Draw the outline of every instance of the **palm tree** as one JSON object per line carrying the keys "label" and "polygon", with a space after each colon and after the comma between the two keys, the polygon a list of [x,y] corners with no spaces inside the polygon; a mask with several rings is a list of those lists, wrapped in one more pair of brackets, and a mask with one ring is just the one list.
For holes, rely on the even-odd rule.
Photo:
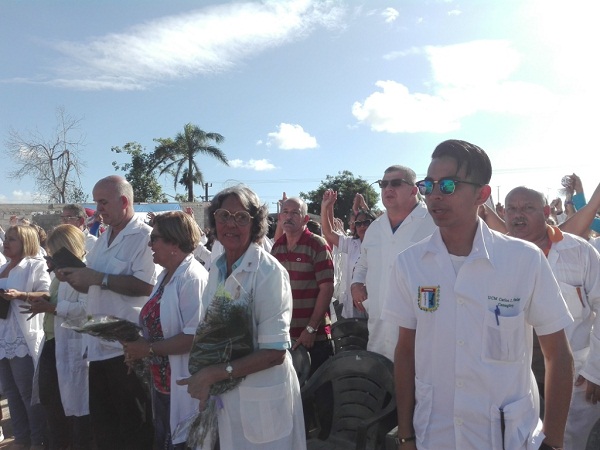
{"label": "palm tree", "polygon": [[217,147],[209,144],[209,141],[214,141],[217,145],[226,139],[218,133],[206,132],[195,125],[189,123],[184,126],[184,133],[178,133],[175,139],[167,138],[159,138],[154,140],[160,144],[155,148],[154,155],[156,162],[154,167],[160,167],[160,174],[169,173],[174,176],[174,189],[178,182],[186,186],[189,203],[194,201],[193,187],[195,183],[200,184],[204,183],[203,175],[194,158],[199,154],[204,154],[212,156],[226,165],[229,165],[226,155]]}

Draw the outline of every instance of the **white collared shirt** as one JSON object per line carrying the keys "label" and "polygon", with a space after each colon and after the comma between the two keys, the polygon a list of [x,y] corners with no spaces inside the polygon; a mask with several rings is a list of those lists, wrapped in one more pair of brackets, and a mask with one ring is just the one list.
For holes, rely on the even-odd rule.
{"label": "white collared shirt", "polygon": [[398,336],[398,328],[380,320],[382,310],[383,298],[389,279],[390,271],[396,257],[400,252],[430,235],[436,227],[424,204],[420,202],[414,210],[408,215],[397,230],[393,232],[386,212],[372,223],[367,230],[361,246],[361,254],[353,269],[352,282],[366,283],[368,298],[363,304],[369,316],[368,321],[369,338],[367,350],[382,354],[392,361]]}
{"label": "white collared shirt", "polygon": [[[87,266],[95,270],[113,275],[131,275],[146,283],[154,285],[158,271],[153,261],[152,251],[148,245],[150,233],[152,229],[135,215],[109,246],[110,227],[101,235],[87,257]],[[112,315],[138,324],[139,312],[149,297],[144,295],[135,297],[119,294],[109,289],[103,289],[99,286],[94,285],[88,289],[88,314]],[[98,338],[86,335],[85,342],[88,352],[88,360],[93,361],[109,359],[123,354],[122,346],[117,342],[104,341]]]}
{"label": "white collared shirt", "polygon": [[572,320],[544,254],[535,245],[491,231],[480,219],[472,250],[456,274],[439,229],[428,239],[408,249],[396,258],[384,303],[382,317],[393,325],[416,330],[415,353],[415,388],[416,404],[413,421],[417,438],[417,445],[420,449],[459,448],[463,450],[490,448],[502,448],[501,413],[505,416],[505,449],[526,449],[526,440],[541,439],[537,388],[531,370],[532,344],[532,326],[540,336],[552,333],[568,327]]}

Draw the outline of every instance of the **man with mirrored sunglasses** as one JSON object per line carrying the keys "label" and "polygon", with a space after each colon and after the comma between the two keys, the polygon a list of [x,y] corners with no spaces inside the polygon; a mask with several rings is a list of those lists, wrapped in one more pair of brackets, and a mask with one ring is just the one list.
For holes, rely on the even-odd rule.
{"label": "man with mirrored sunglasses", "polygon": [[359,310],[368,313],[368,327],[369,333],[368,350],[380,353],[392,361],[397,340],[397,327],[381,320],[381,310],[384,291],[388,281],[389,269],[397,254],[431,234],[435,226],[425,206],[419,199],[415,185],[416,175],[412,169],[397,164],[386,168],[382,179],[378,181],[381,191],[382,202],[386,211],[371,224],[365,234],[361,247],[361,254],[355,266],[352,278],[351,290],[354,306]]}
{"label": "man with mirrored sunglasses", "polygon": [[[478,209],[490,196],[491,163],[487,155],[480,147],[464,141],[450,140],[440,143],[433,152],[425,183],[419,183],[429,211],[438,228],[431,236],[398,255],[393,265],[384,302],[382,317],[399,327],[394,366],[397,395],[399,448],[424,450],[451,449],[469,450],[492,449],[561,449],[572,384],[572,356],[564,330],[572,320],[544,254],[534,245],[491,230],[478,216]],[[546,397],[544,423],[539,420],[539,396],[531,368],[533,327],[538,333],[546,361]]]}

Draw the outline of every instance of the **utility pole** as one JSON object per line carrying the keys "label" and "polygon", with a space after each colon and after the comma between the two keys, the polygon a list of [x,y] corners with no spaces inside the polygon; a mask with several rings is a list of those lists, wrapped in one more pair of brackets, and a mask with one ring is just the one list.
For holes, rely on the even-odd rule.
{"label": "utility pole", "polygon": [[208,199],[208,188],[211,187],[212,187],[212,183],[204,183],[204,187],[205,191],[204,201],[206,202],[210,201]]}

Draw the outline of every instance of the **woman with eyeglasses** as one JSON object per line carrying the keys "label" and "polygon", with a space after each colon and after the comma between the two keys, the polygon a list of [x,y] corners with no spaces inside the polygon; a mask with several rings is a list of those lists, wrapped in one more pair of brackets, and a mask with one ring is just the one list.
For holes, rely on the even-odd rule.
{"label": "woman with eyeglasses", "polygon": [[9,261],[0,268],[0,292],[5,308],[0,319],[0,382],[9,407],[15,440],[10,448],[19,449],[42,449],[46,422],[43,407],[39,404],[32,405],[32,394],[34,367],[38,359],[41,342],[43,338],[42,315],[21,314],[22,306],[28,309],[32,300],[49,296],[50,279],[44,259],[38,256],[40,246],[36,230],[28,225],[13,225],[6,232],[4,243],[4,255]]}
{"label": "woman with eyeglasses", "polygon": [[329,189],[324,192],[321,207],[321,223],[323,234],[329,244],[338,248],[340,252],[347,255],[344,265],[342,278],[345,282],[340,301],[343,306],[341,314],[343,318],[367,318],[366,312],[360,311],[354,306],[350,288],[352,281],[352,272],[361,252],[361,245],[365,235],[366,231],[375,217],[372,212],[367,209],[367,205],[361,195],[361,205],[357,205],[353,214],[353,236],[349,236],[335,231],[333,226],[334,218],[334,205],[337,199],[337,192]]}
{"label": "woman with eyeglasses", "polygon": [[[224,248],[224,253],[212,264],[208,285],[202,299],[202,318],[190,357],[190,367],[201,367],[188,379],[180,382],[188,387],[190,395],[199,399],[201,412],[210,404],[209,395],[214,385],[231,382],[232,388],[218,395],[217,424],[221,450],[252,449],[261,450],[306,449],[304,422],[298,380],[288,350],[291,346],[289,331],[293,305],[288,273],[278,261],[258,244],[268,229],[268,210],[265,204],[261,205],[256,194],[246,186],[234,186],[221,191],[214,198],[209,209],[210,226],[216,229],[217,238]],[[201,334],[212,318],[207,312],[225,300],[248,305],[250,323],[246,327],[251,334],[249,354],[210,365],[199,364],[198,359],[204,358]],[[235,333],[228,324],[226,334]]]}
{"label": "woman with eyeglasses", "polygon": [[181,211],[176,211],[155,215],[149,245],[153,252],[154,262],[164,268],[147,303],[143,306],[139,316],[144,336],[133,342],[123,342],[126,362],[131,363],[137,360],[148,358],[151,372],[151,395],[154,421],[156,449],[185,449],[185,437],[173,440],[172,435],[178,424],[198,409],[198,401],[188,395],[185,387],[176,384],[176,380],[189,376],[188,365],[189,353],[200,317],[200,306],[202,294],[208,281],[208,273],[201,263],[194,258],[193,252],[199,243],[201,235],[199,227],[191,216]]}

